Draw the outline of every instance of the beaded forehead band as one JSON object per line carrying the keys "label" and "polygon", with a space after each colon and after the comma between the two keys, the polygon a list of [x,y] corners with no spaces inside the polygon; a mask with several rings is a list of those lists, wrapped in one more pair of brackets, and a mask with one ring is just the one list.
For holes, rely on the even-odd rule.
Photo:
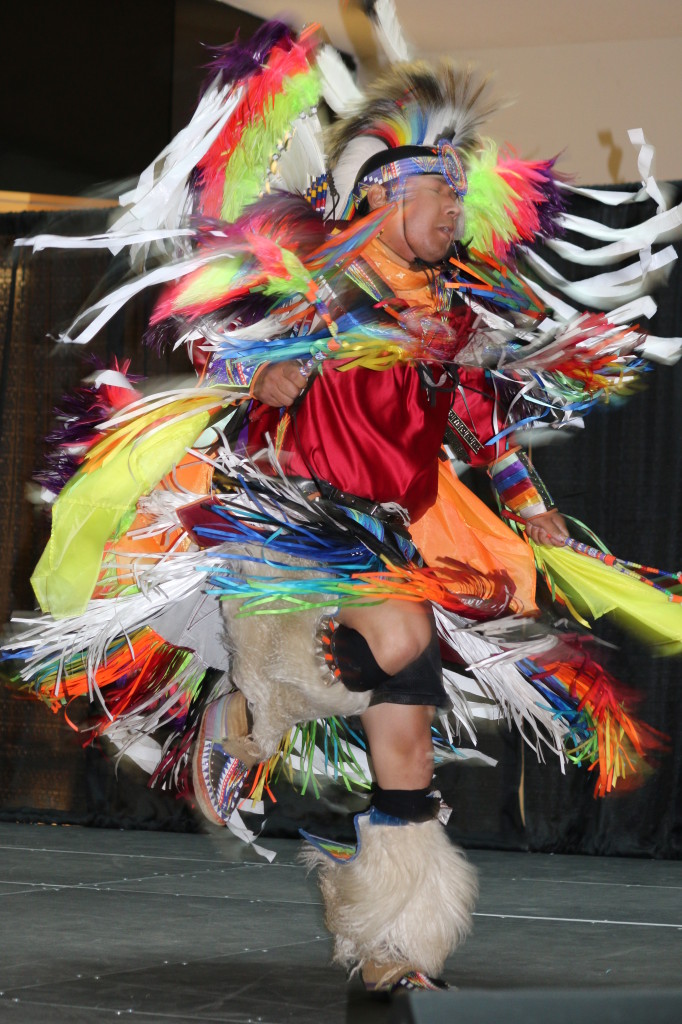
{"label": "beaded forehead band", "polygon": [[[467,194],[467,179],[461,159],[455,148],[449,140],[442,139],[436,147],[419,147],[421,152],[382,163],[366,173],[355,184],[352,195],[357,206],[364,199],[371,186],[376,184],[389,185],[415,175],[434,174],[441,175],[460,199]],[[392,150],[387,150],[386,157],[390,154]],[[398,155],[401,149],[393,151]]]}

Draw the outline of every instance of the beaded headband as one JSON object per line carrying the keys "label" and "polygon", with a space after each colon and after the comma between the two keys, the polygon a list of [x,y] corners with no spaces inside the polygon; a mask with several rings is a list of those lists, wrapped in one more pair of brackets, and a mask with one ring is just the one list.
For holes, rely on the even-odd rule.
{"label": "beaded headband", "polygon": [[[441,175],[460,199],[467,194],[467,179],[461,159],[455,148],[449,140],[441,139],[436,147],[414,147],[415,154],[380,163],[363,174],[364,166],[360,172],[361,177],[357,180],[352,193],[356,206],[364,199],[370,187],[375,184],[385,185],[397,182],[415,175],[434,174]],[[393,152],[397,155],[401,153],[400,148],[395,150],[386,150],[382,156],[387,157]],[[375,157],[371,162],[377,161],[381,157]]]}

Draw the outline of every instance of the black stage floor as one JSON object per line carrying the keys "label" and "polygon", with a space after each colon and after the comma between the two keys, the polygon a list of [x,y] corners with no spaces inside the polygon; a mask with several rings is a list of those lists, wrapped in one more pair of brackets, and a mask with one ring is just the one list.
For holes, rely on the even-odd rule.
{"label": "black stage floor", "polygon": [[[682,1022],[682,862],[472,851],[470,857],[479,869],[481,893],[472,937],[448,962],[446,976],[460,991],[445,995],[427,993],[402,1001],[402,1008],[365,997],[357,983],[348,985],[343,971],[329,965],[331,942],[324,929],[317,887],[296,862],[297,841],[269,840],[277,859],[270,865],[223,831],[207,835],[104,830],[41,825],[0,824],[0,1020],[49,1024],[127,1019],[154,1022],[233,1022],[237,1024],[301,1024],[401,1020],[417,1006],[426,1014],[411,1019],[474,1022],[567,1020],[554,1008],[535,1015],[526,1008],[541,999],[567,1006],[554,990],[569,989],[570,1020],[649,1022]],[[492,997],[494,1009],[476,1010]],[[580,1001],[594,996],[592,1012]]]}

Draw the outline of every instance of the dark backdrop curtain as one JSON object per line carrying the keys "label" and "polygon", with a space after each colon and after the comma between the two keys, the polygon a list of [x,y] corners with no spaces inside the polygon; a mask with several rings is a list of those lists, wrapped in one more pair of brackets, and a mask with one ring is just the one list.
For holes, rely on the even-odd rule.
{"label": "dark backdrop curtain", "polygon": [[[49,522],[43,510],[27,501],[26,489],[40,464],[44,438],[53,426],[53,415],[63,396],[98,364],[110,364],[111,358],[131,359],[133,372],[142,374],[187,373],[187,359],[156,358],[139,343],[150,311],[146,300],[116,316],[96,340],[88,347],[57,345],[53,339],[101,284],[104,273],[111,272],[107,256],[97,252],[43,252],[31,257],[27,249],[12,247],[14,238],[67,227],[72,234],[97,232],[106,228],[106,211],[92,211],[57,220],[34,213],[0,215],[0,326],[2,341],[0,372],[0,506],[3,528],[0,544],[0,567],[4,584],[0,591],[2,622],[15,610],[35,607],[29,578],[49,534]],[[125,777],[118,788],[110,762],[94,747],[83,748],[80,738],[57,716],[32,699],[18,699],[0,685],[0,818],[7,820],[50,820],[123,826],[192,827],[192,819],[183,804],[147,790],[138,780]]]}
{"label": "dark backdrop curtain", "polygon": [[[680,791],[682,764],[682,660],[652,658],[635,643],[600,624],[597,634],[620,645],[609,659],[609,668],[641,693],[640,716],[670,737],[670,749],[638,790],[593,800],[593,777],[582,768],[561,773],[555,760],[541,766],[516,735],[498,727],[482,730],[479,747],[499,762],[497,769],[473,765],[449,766],[439,772],[440,790],[454,809],[450,830],[464,845],[545,851],[674,857],[680,854],[682,826]],[[106,266],[106,258],[89,254],[42,254],[32,257],[11,248],[11,238],[36,232],[39,218],[29,214],[0,218],[0,314],[3,332],[0,390],[1,429],[0,464],[4,485],[0,493],[3,524],[0,558],[5,584],[0,595],[4,620],[13,608],[33,607],[28,579],[48,534],[44,514],[26,502],[24,490],[40,459],[41,439],[50,429],[53,408],[83,374],[83,358],[131,357],[134,371],[154,374],[187,367],[145,353],[139,342],[148,311],[144,301],[118,317],[86,353],[74,347],[55,346],[47,335],[68,321],[96,285]],[[585,431],[567,443],[536,450],[533,458],[561,510],[586,522],[622,557],[666,568],[682,567],[679,524],[682,478],[682,367],[658,368],[647,376],[647,389],[627,402],[589,415]],[[147,790],[143,778],[122,767],[116,777],[106,754],[96,746],[84,748],[62,720],[34,701],[19,700],[0,688],[0,818],[7,820],[55,820],[121,827],[190,829],[198,827],[186,806],[168,795]],[[293,834],[303,820],[340,835],[348,833],[337,791],[316,800],[294,796],[286,786],[279,786],[277,803],[266,823],[265,834]],[[657,296],[659,308],[651,333],[682,336],[681,266],[677,263],[667,288]],[[623,225],[654,212],[651,203],[625,208],[601,208],[597,216],[610,224]],[[75,230],[97,230],[103,225],[102,213],[84,214]],[[595,216],[593,207],[576,198],[573,212]],[[579,278],[587,274],[553,261],[563,272]],[[362,802],[348,798],[353,808]]]}

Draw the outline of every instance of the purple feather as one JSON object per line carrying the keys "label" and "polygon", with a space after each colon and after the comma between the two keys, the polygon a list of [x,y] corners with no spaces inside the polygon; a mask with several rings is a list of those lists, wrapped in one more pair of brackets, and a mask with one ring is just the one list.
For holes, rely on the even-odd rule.
{"label": "purple feather", "polygon": [[558,156],[544,162],[543,182],[540,186],[545,201],[537,205],[540,227],[540,234],[545,238],[551,238],[563,235],[566,231],[558,222],[558,218],[566,211],[567,203],[564,192],[559,188],[559,184],[567,179],[553,170]]}
{"label": "purple feather", "polygon": [[[44,456],[44,468],[35,474],[34,479],[55,494],[59,493],[81,464],[84,453],[99,435],[98,426],[112,415],[114,409],[107,399],[106,389],[97,389],[85,381],[79,388],[63,397],[60,408],[55,409],[57,426],[45,436],[45,444],[49,447]],[[127,374],[125,364],[121,367],[114,363],[113,368],[124,373],[130,383],[134,384],[143,378]],[[105,367],[99,359],[93,357],[91,361],[96,370],[101,370]]]}
{"label": "purple feather", "polygon": [[149,348],[157,355],[161,355],[163,351],[167,350],[173,346],[177,340],[180,331],[184,325],[178,323],[176,319],[168,319],[160,323],[147,327],[142,336],[143,344]]}
{"label": "purple feather", "polygon": [[273,20],[263,24],[248,41],[241,44],[238,32],[234,41],[219,47],[208,47],[212,61],[205,66],[212,73],[203,91],[215,80],[216,75],[220,76],[221,86],[244,79],[260,71],[275,46],[285,44],[288,50],[294,44],[294,37],[289,27],[284,22]]}

